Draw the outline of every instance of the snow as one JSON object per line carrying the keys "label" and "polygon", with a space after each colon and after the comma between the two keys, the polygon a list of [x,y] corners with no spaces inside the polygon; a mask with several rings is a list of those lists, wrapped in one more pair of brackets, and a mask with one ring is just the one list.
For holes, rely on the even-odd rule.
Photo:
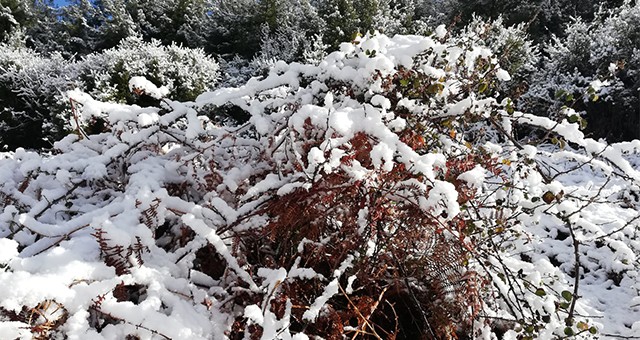
{"label": "snow", "polygon": [[496,76],[499,80],[503,81],[507,81],[511,80],[511,77],[507,71],[503,69],[498,69],[496,72]]}
{"label": "snow", "polygon": [[256,305],[250,305],[245,307],[244,316],[245,317],[249,319],[253,322],[259,325],[263,325],[264,321],[264,319],[262,311],[260,307]]}
{"label": "snow", "polygon": [[338,279],[334,279],[327,285],[322,295],[316,298],[316,299],[306,312],[305,310],[303,315],[303,319],[311,322],[315,321],[320,313],[322,308],[327,302],[331,297],[337,294],[339,290],[339,286]]}
{"label": "snow", "polygon": [[[239,88],[223,88],[201,94],[193,103],[164,100],[160,108],[105,102],[77,89],[66,94],[78,103],[79,129],[93,117],[102,117],[111,124],[111,130],[86,137],[70,136],[55,144],[55,151],[39,153],[22,149],[0,156],[0,197],[7,202],[0,214],[0,286],[0,307],[13,311],[29,310],[46,300],[64,305],[67,319],[61,329],[71,339],[118,339],[134,333],[143,338],[223,339],[237,320],[262,327],[263,339],[309,339],[312,327],[291,328],[292,323],[315,323],[333,309],[338,295],[359,296],[362,263],[376,263],[378,254],[388,250],[383,238],[402,227],[392,222],[376,230],[380,212],[370,208],[380,196],[388,200],[382,210],[387,214],[410,207],[425,217],[419,226],[433,226],[433,234],[465,245],[470,255],[466,269],[491,281],[482,289],[486,316],[534,323],[537,315],[549,316],[549,322],[539,323],[539,339],[562,336],[568,311],[558,308],[562,291],[573,291],[576,260],[581,268],[575,318],[596,326],[601,334],[640,337],[638,263],[640,252],[638,202],[640,141],[609,145],[586,137],[577,125],[522,112],[506,113],[505,104],[480,92],[466,77],[481,61],[492,64],[485,76],[508,82],[510,76],[485,47],[462,48],[458,41],[447,42],[447,30],[441,25],[432,37],[367,35],[357,43],[347,43],[316,65],[278,63],[264,79],[254,78]],[[347,186],[358,186],[362,199],[350,219],[341,219],[344,213],[320,212],[328,226],[316,235],[305,233],[308,223],[288,225],[290,239],[280,238],[274,218],[293,218],[308,211],[273,211],[280,199],[295,199],[294,203],[339,206],[331,194]],[[520,123],[540,128],[570,142],[564,148],[544,144],[518,146],[504,138],[466,139],[464,123],[497,134],[489,117],[508,129]],[[414,67],[414,71],[445,87],[425,99],[391,98],[380,79],[394,76],[400,67]],[[242,125],[220,126],[201,116],[204,106],[220,107],[231,104],[245,110],[251,119]],[[313,268],[313,261],[333,260],[341,250],[332,249],[330,230],[340,230],[350,223],[358,250],[347,250],[329,269]],[[12,338],[32,338],[30,327],[23,322],[1,321],[0,335]],[[138,76],[131,78],[130,87],[160,100],[169,92]],[[119,320],[98,330],[93,320],[98,309]],[[288,295],[297,284],[314,286],[299,304]],[[120,285],[145,288],[134,297],[117,297]],[[495,337],[487,323],[476,322],[481,339]],[[413,131],[425,146],[409,146]],[[514,300],[529,307],[520,311],[508,307]],[[519,338],[523,334],[509,329],[504,338]],[[431,249],[416,249],[411,256],[425,256]],[[467,225],[473,225],[480,233],[466,235]],[[124,270],[105,260],[116,256]],[[212,252],[204,265],[200,249]],[[250,248],[254,239],[263,240],[263,247]],[[96,239],[98,230],[105,234],[101,245]],[[451,133],[439,133],[440,121]],[[318,202],[313,201],[316,192],[324,193]],[[335,86],[344,83],[348,91]]]}
{"label": "snow", "polygon": [[170,92],[168,88],[164,86],[158,87],[150,81],[144,77],[140,76],[135,76],[130,79],[128,84],[129,88],[132,92],[137,92],[145,94],[157,99],[160,99],[168,95]]}
{"label": "snow", "polygon": [[4,239],[0,239],[0,264],[6,264],[12,259],[18,255],[18,251],[17,249],[19,245],[15,240],[8,239],[2,238]]}
{"label": "snow", "polygon": [[598,79],[595,80],[590,82],[590,87],[593,89],[595,93],[599,93],[603,87],[609,86],[610,84],[608,81],[604,81],[604,82]]}
{"label": "snow", "polygon": [[486,176],[485,175],[485,169],[478,165],[476,165],[473,169],[463,173],[458,176],[458,180],[459,179],[466,182],[471,187],[475,188],[479,188],[485,180]]}
{"label": "snow", "polygon": [[445,25],[439,25],[435,30],[435,34],[437,38],[441,39],[445,37],[447,33]]}

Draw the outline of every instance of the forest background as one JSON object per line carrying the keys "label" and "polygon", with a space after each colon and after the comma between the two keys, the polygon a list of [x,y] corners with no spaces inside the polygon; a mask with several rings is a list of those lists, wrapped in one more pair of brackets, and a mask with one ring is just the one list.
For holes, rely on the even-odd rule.
{"label": "forest background", "polygon": [[343,339],[495,339],[640,338],[640,101],[640,6],[633,1],[512,0],[77,0],[67,2],[0,0],[0,287],[0,322],[0,336],[10,338],[132,339]]}

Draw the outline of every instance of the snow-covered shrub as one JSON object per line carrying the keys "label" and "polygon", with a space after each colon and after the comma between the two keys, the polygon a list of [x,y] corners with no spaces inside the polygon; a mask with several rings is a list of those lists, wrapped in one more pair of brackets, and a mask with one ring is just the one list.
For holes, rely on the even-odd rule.
{"label": "snow-covered shrub", "polygon": [[[54,153],[44,155],[19,149],[0,160],[0,198],[6,204],[0,215],[1,261],[0,285],[17,288],[0,290],[0,315],[7,321],[2,330],[11,337],[64,335],[70,338],[291,339],[361,337],[386,338],[490,338],[499,334],[505,339],[549,338],[598,333],[637,337],[640,324],[635,317],[638,301],[638,211],[615,201],[621,190],[640,183],[640,175],[623,156],[636,157],[640,142],[606,145],[584,137],[576,125],[514,111],[509,100],[495,100],[500,80],[510,75],[498,66],[499,58],[472,37],[451,37],[440,27],[434,37],[368,35],[355,44],[347,43],[316,65],[277,63],[266,77],[250,79],[245,85],[202,94],[193,102],[163,100],[158,107],[105,103],[79,91],[70,92],[81,119],[103,118],[111,128],[83,139],[73,134],[56,143]],[[571,142],[563,149],[522,145],[512,133],[522,123]],[[246,123],[220,127],[198,112],[204,108],[233,105],[250,115]]]}
{"label": "snow-covered shrub", "polygon": [[561,108],[567,105],[580,113],[588,124],[586,132],[598,137],[604,137],[611,141],[629,140],[640,136],[640,103],[638,98],[640,60],[638,46],[640,46],[640,6],[627,2],[620,7],[612,11],[600,13],[593,21],[577,20],[566,28],[566,37],[556,37],[545,48],[543,67],[533,78],[528,93],[524,96],[523,109],[557,118],[562,118]]}
{"label": "snow-covered shrub", "polygon": [[50,147],[63,131],[65,123],[69,120],[69,112],[63,98],[63,92],[79,85],[75,69],[71,63],[65,60],[57,53],[47,58],[28,48],[0,45],[0,147],[14,149],[19,146],[30,147]]}
{"label": "snow-covered shrub", "polygon": [[80,70],[86,91],[99,99],[119,102],[134,103],[139,98],[129,90],[129,81],[132,77],[141,76],[146,78],[157,86],[166,86],[169,91],[168,98],[184,101],[191,100],[204,91],[212,88],[218,77],[218,64],[201,50],[185,48],[176,45],[162,46],[159,41],[145,42],[139,37],[131,37],[122,41],[117,47],[87,56],[80,63]]}
{"label": "snow-covered shrub", "polygon": [[143,105],[157,104],[159,98],[139,91],[131,92],[131,79],[137,77],[144,77],[158,87],[165,87],[168,91],[165,97],[185,101],[192,100],[203,91],[213,88],[218,77],[218,64],[201,50],[174,46],[162,46],[156,41],[147,44],[138,38],[125,39],[118,47],[90,55],[76,62],[66,60],[58,53],[45,57],[28,48],[0,45],[0,102],[2,109],[0,120],[0,142],[11,150],[19,147],[34,148],[51,147],[53,142],[61,138],[67,133],[73,118],[72,102],[63,94],[67,91],[78,88],[99,99]]}
{"label": "snow-covered shrub", "polygon": [[[500,67],[509,73],[512,78],[521,82],[528,78],[531,73],[535,70],[539,60],[539,56],[538,49],[530,39],[526,31],[524,23],[514,26],[505,26],[502,16],[492,21],[488,21],[475,16],[472,21],[463,29],[462,35],[472,37],[492,50],[499,59]],[[505,81],[512,79],[502,79]]]}
{"label": "snow-covered shrub", "polygon": [[586,0],[579,3],[569,0],[553,0],[549,1],[537,0],[528,1],[510,0],[491,1],[483,0],[457,0],[454,13],[460,16],[462,23],[469,21],[471,17],[478,15],[487,19],[496,19],[503,16],[507,25],[515,25],[527,22],[526,28],[536,42],[547,42],[552,35],[564,36],[566,25],[571,23],[575,19],[592,20],[602,8],[610,9],[621,5],[625,0]]}

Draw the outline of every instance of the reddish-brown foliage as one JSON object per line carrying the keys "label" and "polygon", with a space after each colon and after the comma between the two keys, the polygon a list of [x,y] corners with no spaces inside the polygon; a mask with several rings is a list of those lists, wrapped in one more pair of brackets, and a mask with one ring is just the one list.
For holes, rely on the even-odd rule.
{"label": "reddish-brown foliage", "polygon": [[[295,261],[328,279],[349,256],[354,256],[353,265],[343,277],[354,275],[353,292],[348,295],[344,290],[347,285],[346,278],[340,281],[341,293],[331,298],[316,321],[310,324],[301,317],[322,291],[326,283],[318,279],[290,280],[283,282],[276,296],[270,300],[269,308],[279,318],[285,314],[287,300],[292,304],[292,331],[302,331],[329,339],[342,339],[345,334],[362,338],[411,339],[432,339],[455,338],[457,333],[469,327],[482,307],[480,292],[485,280],[467,267],[474,245],[465,236],[466,221],[461,216],[447,220],[419,207],[415,198],[429,193],[402,183],[411,179],[423,182],[422,175],[411,172],[401,163],[396,163],[392,171],[375,170],[370,156],[372,142],[365,133],[358,133],[352,139],[341,160],[346,166],[356,161],[365,168],[374,170],[373,179],[355,180],[342,170],[316,177],[310,187],[297,190],[269,201],[261,212],[267,214],[270,221],[261,234],[244,235],[238,246],[251,255],[247,258],[248,264],[258,267],[289,268]],[[475,190],[456,177],[479,164],[497,173],[499,168],[491,158],[479,154],[449,159],[441,180],[452,182],[459,194],[459,204],[475,199]],[[427,147],[424,136],[408,130],[401,133],[402,139],[416,151]],[[247,331],[253,337],[261,333],[260,329],[237,325],[235,333]]]}

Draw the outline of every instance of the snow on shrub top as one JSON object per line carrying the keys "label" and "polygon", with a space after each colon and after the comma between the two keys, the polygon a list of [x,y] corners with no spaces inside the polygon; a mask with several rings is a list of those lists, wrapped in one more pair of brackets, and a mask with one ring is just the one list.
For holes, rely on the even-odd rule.
{"label": "snow on shrub top", "polygon": [[[365,332],[383,337],[483,336],[502,331],[507,339],[598,333],[637,336],[640,324],[632,318],[637,299],[637,201],[632,201],[640,178],[633,164],[640,142],[609,145],[585,138],[575,125],[514,111],[510,101],[498,94],[499,82],[509,74],[499,68],[498,58],[471,36],[448,37],[440,31],[437,37],[373,35],[343,46],[316,65],[277,63],[266,77],[250,79],[244,86],[203,93],[193,103],[163,99],[157,108],[101,102],[77,90],[67,94],[76,102],[79,116],[106,119],[107,131],[81,138],[74,134],[59,141],[50,155],[17,150],[0,159],[0,198],[6,203],[0,215],[0,232],[12,250],[3,251],[0,284],[11,289],[0,290],[0,312],[12,337],[63,334],[71,338],[121,339],[131,334],[143,338],[210,339],[239,338],[287,339],[328,338]],[[512,131],[525,125],[569,142],[564,148],[522,145]],[[236,107],[250,115],[248,123],[221,126],[199,112],[215,107]]]}
{"label": "snow on shrub top", "polygon": [[[192,100],[203,91],[212,89],[218,78],[218,63],[199,49],[191,49],[173,45],[162,47],[158,41],[144,42],[139,38],[133,37],[123,40],[117,47],[89,55],[78,61],[67,61],[58,54],[45,57],[25,48],[15,50],[5,45],[0,45],[0,91],[6,95],[3,99],[3,113],[0,119],[0,141],[4,149],[13,150],[20,146],[32,148],[50,147],[54,141],[68,133],[69,125],[75,126],[78,122],[74,120],[73,104],[63,92],[78,88],[99,100],[142,105],[157,105],[157,98],[165,96],[175,100],[187,101]],[[135,91],[131,91],[130,81],[144,77],[149,83]],[[148,92],[150,84],[161,89],[161,93]]]}

